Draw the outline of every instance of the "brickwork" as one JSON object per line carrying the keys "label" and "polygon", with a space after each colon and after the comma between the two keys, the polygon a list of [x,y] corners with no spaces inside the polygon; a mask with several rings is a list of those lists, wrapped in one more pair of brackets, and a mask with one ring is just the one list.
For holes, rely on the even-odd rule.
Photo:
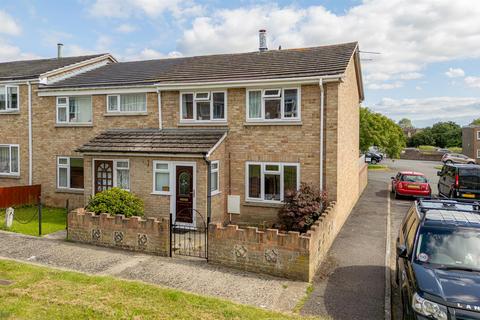
{"label": "brickwork", "polygon": [[366,187],[368,183],[368,166],[369,165],[365,164],[364,165],[360,167],[359,176],[359,196],[362,194]]}
{"label": "brickwork", "polygon": [[478,150],[480,150],[480,141],[478,138],[478,132],[480,132],[480,126],[471,125],[462,128],[462,153],[470,157],[471,158],[476,159],[476,162],[479,163],[480,159],[478,155]]}
{"label": "brickwork", "polygon": [[169,224],[169,220],[164,218],[160,219],[152,218],[143,219],[139,217],[126,218],[122,215],[111,216],[107,214],[96,215],[83,209],[72,210],[68,215],[68,240],[96,245],[106,247],[111,247],[143,252],[164,256],[168,256],[170,248]]}
{"label": "brickwork", "polygon": [[335,203],[332,203],[326,210],[320,219],[314,223],[309,231],[305,234],[294,232],[282,233],[275,229],[268,229],[260,232],[257,227],[240,228],[236,225],[230,225],[223,227],[219,224],[209,224],[208,253],[209,262],[249,271],[264,273],[297,280],[311,281],[318,267],[328,251],[336,236],[335,227],[337,216]]}

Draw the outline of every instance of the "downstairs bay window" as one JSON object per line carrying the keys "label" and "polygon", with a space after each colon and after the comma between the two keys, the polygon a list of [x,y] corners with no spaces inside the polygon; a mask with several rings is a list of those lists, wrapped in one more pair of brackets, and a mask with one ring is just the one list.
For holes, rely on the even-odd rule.
{"label": "downstairs bay window", "polygon": [[18,176],[19,174],[20,166],[19,161],[20,163],[19,154],[19,145],[4,145],[0,144],[0,175],[7,175]]}
{"label": "downstairs bay window", "polygon": [[268,121],[287,121],[300,120],[300,88],[281,88],[276,89],[257,89],[247,90],[246,109],[247,110],[246,115],[247,121],[253,122]]}
{"label": "downstairs bay window", "polygon": [[249,201],[274,202],[280,202],[284,200],[284,195],[289,191],[299,190],[300,170],[299,164],[295,163],[273,163],[247,162],[246,167],[246,200]]}
{"label": "downstairs bay window", "polygon": [[183,122],[226,122],[226,91],[206,91],[204,92],[181,93],[180,98],[180,121]]}
{"label": "downstairs bay window", "polygon": [[66,157],[57,157],[57,189],[73,189],[84,190],[84,166],[82,158]]}
{"label": "downstairs bay window", "polygon": [[92,124],[92,100],[91,96],[74,96],[72,97],[57,97],[56,101],[57,119],[57,124]]}

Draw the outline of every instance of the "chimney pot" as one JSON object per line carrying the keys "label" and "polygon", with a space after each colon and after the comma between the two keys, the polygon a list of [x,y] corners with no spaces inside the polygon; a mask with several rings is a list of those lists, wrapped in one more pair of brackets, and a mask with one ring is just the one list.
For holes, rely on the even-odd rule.
{"label": "chimney pot", "polygon": [[62,43],[58,43],[57,46],[57,56],[58,60],[60,58],[62,58],[62,49],[63,45]]}
{"label": "chimney pot", "polygon": [[262,52],[266,51],[268,50],[267,46],[266,31],[265,29],[260,29],[259,32],[259,51]]}

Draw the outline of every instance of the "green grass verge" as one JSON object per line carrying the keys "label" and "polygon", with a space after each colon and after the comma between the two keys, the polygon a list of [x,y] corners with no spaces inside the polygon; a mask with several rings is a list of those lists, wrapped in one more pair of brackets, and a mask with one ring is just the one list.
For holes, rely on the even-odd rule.
{"label": "green grass verge", "polygon": [[418,149],[422,151],[436,151],[437,147],[428,145],[421,145],[417,147],[419,148]]}
{"label": "green grass verge", "polygon": [[304,297],[298,302],[293,311],[297,313],[299,313],[304,306],[307,300],[308,300],[314,289],[313,285],[312,284],[308,284],[310,285],[306,288],[306,292]]}
{"label": "green grass verge", "polygon": [[460,147],[452,147],[447,149],[450,149],[448,150],[454,153],[462,153],[462,148]]}
{"label": "green grass verge", "polygon": [[[38,211],[37,206],[27,206],[23,207],[15,208],[15,212],[14,214],[15,218],[11,228],[7,229],[5,225],[5,209],[0,209],[0,229],[30,235],[38,236]],[[66,229],[66,218],[67,216],[66,209],[62,208],[56,208],[42,207],[42,235],[51,233]],[[29,222],[25,224],[20,222]]]}
{"label": "green grass verge", "polygon": [[0,260],[0,279],[15,281],[10,286],[0,286],[0,318],[15,319],[136,319],[276,319],[303,319],[298,315],[273,312],[225,301],[220,299],[206,297],[133,281],[127,281],[104,276],[93,276],[72,272],[68,272],[16,262]]}
{"label": "green grass verge", "polygon": [[388,166],[387,165],[375,164],[369,164],[368,167],[369,170],[387,170],[388,168]]}
{"label": "green grass verge", "polygon": [[434,169],[440,170],[444,167],[441,165],[438,165],[434,166]]}

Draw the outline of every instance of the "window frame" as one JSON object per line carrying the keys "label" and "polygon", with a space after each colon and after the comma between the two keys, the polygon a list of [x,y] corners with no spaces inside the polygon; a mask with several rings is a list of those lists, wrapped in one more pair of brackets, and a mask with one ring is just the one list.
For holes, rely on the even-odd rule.
{"label": "window frame", "polygon": [[[0,147],[8,147],[9,149],[9,172],[7,173],[0,172],[0,176],[11,176],[18,177],[20,176],[21,166],[20,168],[21,161],[20,157],[21,157],[19,144],[0,144]],[[17,148],[17,164],[18,172],[12,172],[12,148]]]}
{"label": "window frame", "polygon": [[[148,112],[148,98],[147,93],[137,92],[139,93],[112,94],[110,94],[106,95],[106,110],[107,114],[123,114],[127,115],[132,114],[144,114]],[[122,95],[128,95],[130,94],[135,95],[144,94],[145,96],[145,110],[139,111],[121,111],[121,103]],[[117,97],[117,110],[110,110],[109,107],[109,98],[111,97]]]}
{"label": "window frame", "polygon": [[480,159],[480,149],[477,149],[477,158]]}
{"label": "window frame", "polygon": [[[3,84],[5,85],[0,85],[0,91],[1,91],[3,87],[5,98],[5,110],[0,110],[0,113],[10,113],[19,112],[20,110],[20,87],[19,85],[7,84]],[[9,107],[9,101],[8,88],[16,88],[17,92],[17,106],[18,107],[14,108]]]}
{"label": "window frame", "polygon": [[[246,90],[246,122],[280,122],[297,121],[297,122],[301,120],[301,86],[287,86],[280,89],[276,88],[252,88]],[[297,117],[285,117],[285,90],[297,90]],[[265,100],[276,100],[280,98],[281,105],[280,118],[274,119],[265,119]],[[250,118],[249,113],[250,103],[250,92],[257,92],[260,91],[261,101],[261,107],[260,118]],[[269,90],[280,90],[280,96],[265,95],[265,91]]]}
{"label": "window frame", "polygon": [[[131,188],[131,184],[130,167],[130,163],[129,159],[114,159],[113,162],[113,187],[123,189],[121,190],[129,191],[130,193]],[[120,188],[117,183],[117,170],[128,170],[128,188],[126,189]],[[118,168],[118,162],[127,162],[128,167],[124,168],[122,168],[124,167]]]}
{"label": "window frame", "polygon": [[[153,173],[152,190],[152,194],[157,195],[168,195],[168,196],[172,195],[172,188],[173,184],[172,169],[173,165],[171,161],[154,160],[152,163]],[[169,191],[156,190],[156,173],[168,173],[169,175]],[[168,168],[169,169],[158,169],[156,168],[157,164],[167,164]]]}
{"label": "window frame", "polygon": [[[210,162],[210,175],[216,173],[217,175],[217,182],[216,189],[214,190],[212,190],[212,186],[211,182],[212,180],[210,176],[210,192],[212,196],[220,193],[220,162],[219,160],[215,160]],[[214,170],[213,166],[215,163],[217,166]]]}
{"label": "window frame", "polygon": [[477,140],[480,140],[480,130],[476,131],[477,136]]}
{"label": "window frame", "polygon": [[[300,163],[278,162],[269,162],[247,161],[245,167],[245,201],[250,202],[270,203],[275,204],[279,204],[283,203],[284,199],[284,167],[295,166],[297,171],[296,188],[298,190],[300,186]],[[280,200],[265,200],[265,174],[269,174],[280,175]],[[260,165],[260,198],[253,198],[249,196],[249,165]],[[278,171],[266,170],[266,167],[270,165],[278,165],[279,168]]]}
{"label": "window frame", "polygon": [[[93,125],[93,99],[91,95],[82,96],[80,95],[78,96],[56,96],[56,124],[61,125],[68,125],[72,126],[81,125]],[[91,121],[89,122],[73,122],[69,121],[69,112],[70,105],[69,107],[70,98],[74,98],[76,97],[90,97],[91,111]],[[59,109],[62,108],[66,108],[66,120],[64,121],[60,121],[59,116]],[[61,98],[66,98],[66,103],[64,104],[59,104],[59,99],[63,99]]]}
{"label": "window frame", "polygon": [[[210,90],[208,91],[201,90],[197,91],[180,91],[179,118],[179,122],[184,124],[185,123],[189,124],[196,123],[226,123],[228,118],[227,112],[228,108],[228,99],[227,90]],[[214,105],[213,96],[217,93],[224,93],[224,117],[220,119],[213,119],[214,111]],[[210,120],[197,120],[197,102],[203,102],[210,101]],[[187,94],[191,94],[193,98],[192,105],[193,103],[192,109],[193,119],[184,119],[182,110],[183,102],[183,96]],[[204,98],[197,99],[196,96],[198,94],[208,93],[209,96],[208,99]]]}
{"label": "window frame", "polygon": [[[84,183],[84,188],[74,188],[70,187],[71,183],[71,159],[81,159],[84,161],[84,157],[70,156],[57,156],[56,171],[57,175],[57,179],[56,187],[57,189],[66,190],[75,190],[82,191],[86,188]],[[60,169],[62,168],[66,168],[67,170],[67,185],[66,187],[60,186]],[[65,159],[67,160],[67,164],[60,164],[60,159]],[[85,178],[85,163],[84,165],[84,180]]]}

